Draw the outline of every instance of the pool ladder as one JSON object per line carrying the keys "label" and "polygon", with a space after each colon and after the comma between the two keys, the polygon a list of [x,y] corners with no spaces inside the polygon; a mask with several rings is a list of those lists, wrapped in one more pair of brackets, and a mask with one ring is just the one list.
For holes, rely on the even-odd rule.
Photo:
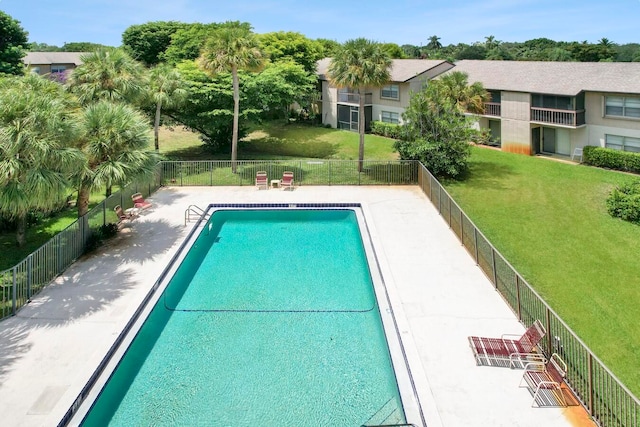
{"label": "pool ladder", "polygon": [[200,220],[200,219],[207,220],[210,218],[210,214],[207,214],[203,209],[196,205],[193,204],[188,206],[188,207],[185,211],[184,217],[185,221],[184,220],[185,227],[188,222]]}

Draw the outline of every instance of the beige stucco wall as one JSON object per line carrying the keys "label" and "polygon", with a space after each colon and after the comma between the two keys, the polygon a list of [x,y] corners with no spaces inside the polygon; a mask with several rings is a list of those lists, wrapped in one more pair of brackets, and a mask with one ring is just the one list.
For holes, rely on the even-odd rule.
{"label": "beige stucco wall", "polygon": [[28,65],[29,69],[38,68],[39,68],[39,75],[43,75],[48,74],[51,72],[51,65],[60,66],[65,66],[66,70],[70,70],[76,68],[76,65],[71,63],[66,63],[68,64],[63,63],[59,64],[55,63],[57,64],[30,64]]}
{"label": "beige stucco wall", "polygon": [[405,110],[404,108],[398,107],[380,105],[372,104],[372,121],[382,121],[381,113],[384,111],[398,113],[399,117],[400,123],[402,123],[402,114]]}
{"label": "beige stucco wall", "polygon": [[[597,92],[587,92],[585,96],[585,105],[586,121],[588,125],[592,125],[640,131],[640,119],[627,118],[609,117],[604,117],[604,97],[607,95],[611,95],[615,96],[617,94],[608,94]],[[620,94],[619,96],[624,96],[624,94]]]}
{"label": "beige stucco wall", "polygon": [[411,94],[410,85],[407,83],[393,83],[399,85],[399,100],[390,99],[381,97],[381,88],[375,88],[369,91],[372,93],[372,103],[377,105],[399,108],[405,109],[409,105],[410,95]]}
{"label": "beige stucco wall", "polygon": [[338,127],[337,126],[337,88],[331,87],[327,81],[322,81],[322,123],[327,124],[334,128]]}
{"label": "beige stucco wall", "polygon": [[503,151],[513,152],[523,154],[531,154],[531,137],[530,114],[530,94],[526,93],[502,91],[501,96],[501,145]]}

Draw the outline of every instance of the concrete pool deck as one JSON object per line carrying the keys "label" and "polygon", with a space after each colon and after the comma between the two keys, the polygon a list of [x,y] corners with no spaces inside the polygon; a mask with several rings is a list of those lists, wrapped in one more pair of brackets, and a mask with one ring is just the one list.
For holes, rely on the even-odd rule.
{"label": "concrete pool deck", "polygon": [[526,388],[518,388],[522,370],[476,366],[467,341],[468,335],[499,336],[504,333],[523,333],[523,327],[428,200],[417,186],[351,187],[302,186],[292,191],[258,190],[254,187],[208,187],[162,188],[149,199],[155,205],[125,227],[119,235],[96,252],[77,261],[15,316],[0,323],[0,410],[3,426],[51,426],[57,424],[74,401],[97,366],[194,224],[184,225],[184,211],[191,203],[205,208],[210,203],[251,203],[354,202],[361,203],[402,336],[418,393],[429,427],[478,426],[594,426],[582,408],[531,408],[532,398]]}

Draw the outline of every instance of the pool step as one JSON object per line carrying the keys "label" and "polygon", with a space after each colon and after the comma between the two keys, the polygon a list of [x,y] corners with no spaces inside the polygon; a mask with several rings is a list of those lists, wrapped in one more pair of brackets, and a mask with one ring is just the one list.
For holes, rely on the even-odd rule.
{"label": "pool step", "polygon": [[402,411],[399,407],[395,398],[391,398],[362,425],[368,427],[381,426],[406,426]]}

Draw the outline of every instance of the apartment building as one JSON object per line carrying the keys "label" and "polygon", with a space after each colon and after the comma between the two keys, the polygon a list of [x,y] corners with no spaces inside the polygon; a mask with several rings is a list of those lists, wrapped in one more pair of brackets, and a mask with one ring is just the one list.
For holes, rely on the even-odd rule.
{"label": "apartment building", "polygon": [[81,56],[85,54],[84,52],[28,52],[23,59],[24,64],[28,67],[31,72],[41,75],[60,73],[73,69],[82,64]]}

